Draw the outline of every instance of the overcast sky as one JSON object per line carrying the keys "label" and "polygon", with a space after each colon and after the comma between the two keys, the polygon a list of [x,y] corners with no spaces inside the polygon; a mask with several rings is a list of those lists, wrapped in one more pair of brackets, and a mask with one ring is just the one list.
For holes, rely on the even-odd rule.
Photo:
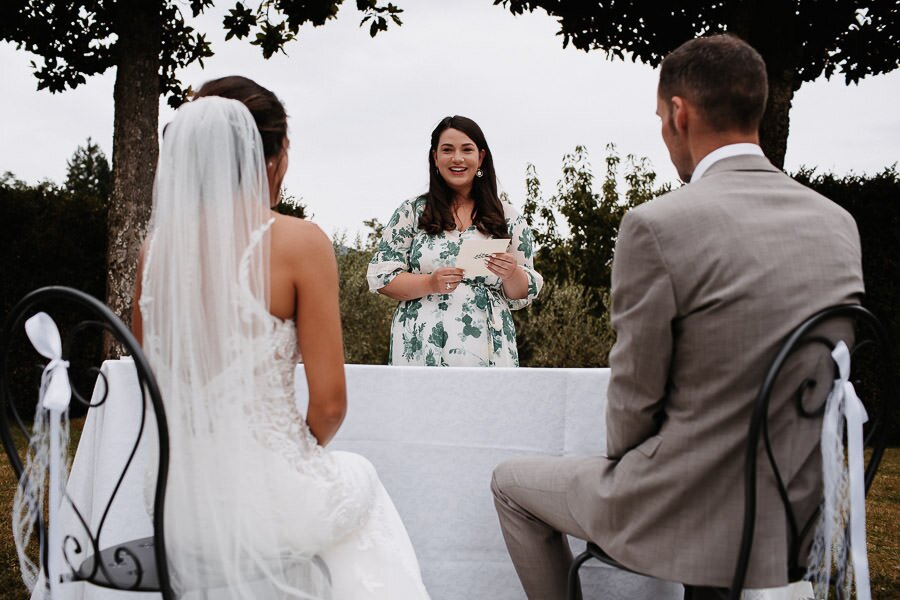
{"label": "overcast sky", "polygon": [[[216,54],[203,69],[196,66],[181,72],[182,81],[197,87],[207,79],[230,74],[248,75],[280,96],[290,115],[291,152],[286,184],[289,192],[302,198],[326,233],[361,231],[363,219],[376,217],[384,221],[403,199],[423,192],[427,185],[427,155],[430,131],[444,115],[469,115],[482,126],[494,156],[501,186],[519,208],[523,201],[526,163],[535,163],[547,198],[555,190],[563,155],[579,144],[589,148],[595,173],[602,173],[605,144],[613,141],[621,153],[648,157],[662,180],[677,179],[661,139],[655,109],[656,71],[642,64],[607,60],[603,53],[562,49],[557,23],[543,12],[515,17],[489,0],[399,0],[404,24],[370,39],[353,2],[345,2],[338,19],[321,28],[304,28],[285,54],[264,61],[258,48],[240,41],[223,42],[220,12],[211,12],[194,23],[199,30],[207,33]],[[31,183],[46,178],[62,183],[68,157],[90,135],[111,159],[114,70],[93,78],[78,89],[55,95],[38,91],[28,62],[34,58],[8,44],[0,44],[3,90],[0,96],[0,172],[9,171]],[[840,173],[875,173],[900,159],[900,70],[887,75],[869,78],[856,86],[845,86],[841,77],[805,84],[794,97],[785,167],[790,171],[804,165]],[[172,111],[162,101],[161,125],[172,118]]]}

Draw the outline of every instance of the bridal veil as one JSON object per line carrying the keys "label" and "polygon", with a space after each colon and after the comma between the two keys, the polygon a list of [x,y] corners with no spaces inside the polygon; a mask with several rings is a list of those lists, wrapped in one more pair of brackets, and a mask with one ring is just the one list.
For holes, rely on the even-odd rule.
{"label": "bridal veil", "polygon": [[141,307],[145,350],[159,380],[170,430],[171,460],[165,509],[167,550],[177,595],[216,598],[330,598],[327,571],[315,557],[316,546],[285,539],[275,515],[284,514],[271,455],[260,442],[254,403],[265,391],[266,361],[270,360],[276,319],[268,312],[270,200],[262,142],[252,115],[240,101],[207,96],[183,105],[164,132],[155,182],[153,213],[143,260]]}

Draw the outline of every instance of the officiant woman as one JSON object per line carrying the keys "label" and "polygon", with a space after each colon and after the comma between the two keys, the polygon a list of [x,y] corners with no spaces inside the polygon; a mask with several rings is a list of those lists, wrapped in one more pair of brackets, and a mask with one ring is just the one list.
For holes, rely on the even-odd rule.
{"label": "officiant woman", "polygon": [[[508,202],[500,200],[492,155],[481,128],[470,118],[455,116],[442,119],[432,133],[428,154],[429,188],[426,194],[403,202],[386,225],[367,272],[369,289],[399,301],[392,322],[389,364],[429,366],[518,366],[516,335],[511,311],[526,307],[538,295],[544,280],[533,268],[533,238],[523,218]],[[487,260],[488,276],[469,274],[454,266],[462,245],[468,240],[508,239],[506,251],[492,254]]]}

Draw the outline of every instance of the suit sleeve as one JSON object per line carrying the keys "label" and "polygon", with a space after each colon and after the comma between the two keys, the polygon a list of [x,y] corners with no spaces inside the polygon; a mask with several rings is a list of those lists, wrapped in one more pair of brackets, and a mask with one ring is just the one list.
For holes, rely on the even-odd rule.
{"label": "suit sleeve", "polygon": [[674,286],[656,235],[639,211],[630,211],[622,220],[616,245],[612,270],[611,323],[617,334],[617,340],[610,354],[611,374],[607,397],[607,457],[615,459],[657,433],[664,416],[664,407],[673,346],[672,325],[677,313]]}

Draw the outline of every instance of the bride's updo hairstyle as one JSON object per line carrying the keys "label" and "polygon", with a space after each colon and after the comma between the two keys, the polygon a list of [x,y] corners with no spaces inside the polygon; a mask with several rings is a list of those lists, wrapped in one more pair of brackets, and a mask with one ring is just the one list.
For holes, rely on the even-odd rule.
{"label": "bride's updo hairstyle", "polygon": [[227,76],[206,82],[193,95],[194,99],[211,96],[217,96],[240,101],[248,108],[255,121],[263,142],[264,155],[266,159],[278,157],[284,148],[287,138],[287,115],[283,105],[274,93],[250,79],[240,76]]}
{"label": "bride's updo hairstyle", "polygon": [[452,203],[455,193],[438,172],[434,157],[442,132],[451,128],[462,132],[474,142],[478,150],[485,152],[481,167],[483,176],[474,178],[470,195],[474,201],[473,223],[482,233],[491,235],[496,238],[511,238],[505,219],[504,211],[498,194],[496,176],[491,152],[481,129],[475,121],[466,117],[457,115],[443,118],[438,124],[431,134],[431,141],[428,153],[430,180],[425,206],[418,222],[419,228],[432,235],[455,229],[456,225],[452,211]]}

